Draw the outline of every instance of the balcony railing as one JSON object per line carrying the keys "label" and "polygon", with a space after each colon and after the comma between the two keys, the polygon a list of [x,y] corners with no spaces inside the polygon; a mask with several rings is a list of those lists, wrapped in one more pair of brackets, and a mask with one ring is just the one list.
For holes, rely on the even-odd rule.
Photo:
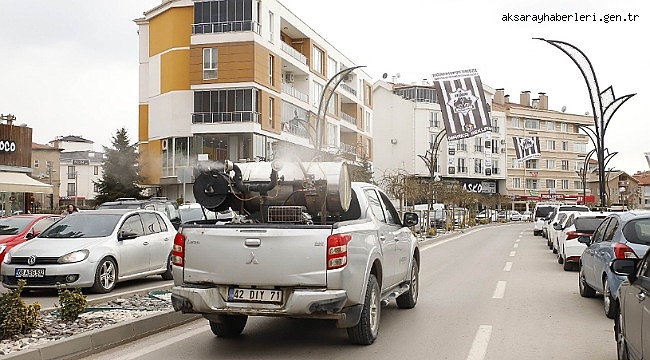
{"label": "balcony railing", "polygon": [[282,131],[298,136],[303,138],[310,139],[309,134],[307,130],[303,124],[292,122],[284,122],[282,125]]}
{"label": "balcony railing", "polygon": [[357,94],[356,90],[349,86],[341,82],[339,86],[343,89],[344,89],[349,92],[355,96],[357,95]]}
{"label": "balcony railing", "polygon": [[308,95],[303,93],[292,86],[288,84],[284,83],[282,83],[282,91],[287,94],[297,99],[305,102],[309,102],[309,97]]}
{"label": "balcony railing", "polygon": [[348,154],[356,155],[357,147],[356,145],[347,144],[342,142],[341,141],[340,146],[341,152]]}
{"label": "balcony railing", "polygon": [[341,118],[345,121],[352,124],[356,126],[356,118],[353,117],[347,114],[342,112],[341,114]]}
{"label": "balcony railing", "polygon": [[284,42],[281,42],[281,49],[292,57],[304,64],[308,66],[308,61],[307,57],[292,47],[288,44]]}
{"label": "balcony railing", "polygon": [[231,21],[225,22],[205,23],[193,24],[192,27],[193,34],[221,33],[232,32],[237,32],[252,31],[260,35],[260,24],[254,21],[250,20],[246,20],[244,21]]}
{"label": "balcony railing", "polygon": [[196,124],[217,123],[226,123],[247,122],[251,122],[260,123],[260,113],[251,111],[243,111],[241,112],[229,112],[207,113],[192,113],[192,123]]}

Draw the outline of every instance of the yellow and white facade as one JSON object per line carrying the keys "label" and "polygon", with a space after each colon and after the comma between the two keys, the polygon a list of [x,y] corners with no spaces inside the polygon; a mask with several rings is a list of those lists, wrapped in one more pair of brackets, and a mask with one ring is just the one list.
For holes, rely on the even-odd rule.
{"label": "yellow and white facade", "polygon": [[[155,189],[158,195],[191,200],[192,171],[198,159],[211,160],[254,161],[288,155],[296,156],[309,153],[308,149],[320,148],[353,162],[362,157],[372,159],[372,89],[370,76],[357,68],[336,87],[326,84],[338,71],[357,66],[276,0],[224,0],[214,1],[168,0],[144,13],[144,17],[135,21],[139,28],[140,48],[139,131],[138,135],[141,171],[145,179],[144,184]],[[322,98],[330,98],[329,105],[317,115]]]}

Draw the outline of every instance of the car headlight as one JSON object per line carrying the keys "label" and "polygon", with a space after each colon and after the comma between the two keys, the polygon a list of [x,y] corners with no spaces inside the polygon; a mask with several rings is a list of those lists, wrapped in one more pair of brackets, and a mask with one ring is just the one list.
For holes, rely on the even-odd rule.
{"label": "car headlight", "polygon": [[82,261],[88,258],[89,254],[89,250],[85,249],[81,250],[79,250],[62,256],[56,261],[61,264],[74,263]]}
{"label": "car headlight", "polygon": [[10,253],[6,253],[8,254],[5,254],[3,261],[3,263],[8,264],[10,264],[12,259]]}

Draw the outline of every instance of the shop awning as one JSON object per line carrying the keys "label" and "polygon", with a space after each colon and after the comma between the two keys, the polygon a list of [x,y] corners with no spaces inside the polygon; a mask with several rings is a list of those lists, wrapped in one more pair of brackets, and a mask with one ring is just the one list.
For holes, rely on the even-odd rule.
{"label": "shop awning", "polygon": [[0,172],[0,192],[19,192],[40,193],[51,194],[53,191],[53,185],[42,183],[30,177],[25,173],[7,172]]}

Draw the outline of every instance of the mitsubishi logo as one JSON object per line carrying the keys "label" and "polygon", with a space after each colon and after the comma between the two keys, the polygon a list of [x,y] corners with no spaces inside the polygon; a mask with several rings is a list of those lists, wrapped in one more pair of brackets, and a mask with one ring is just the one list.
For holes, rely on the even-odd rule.
{"label": "mitsubishi logo", "polygon": [[259,262],[256,257],[254,253],[252,252],[251,252],[250,256],[246,264],[259,264]]}
{"label": "mitsubishi logo", "polygon": [[32,255],[28,258],[27,263],[27,264],[31,266],[35,265],[37,258],[35,255]]}

